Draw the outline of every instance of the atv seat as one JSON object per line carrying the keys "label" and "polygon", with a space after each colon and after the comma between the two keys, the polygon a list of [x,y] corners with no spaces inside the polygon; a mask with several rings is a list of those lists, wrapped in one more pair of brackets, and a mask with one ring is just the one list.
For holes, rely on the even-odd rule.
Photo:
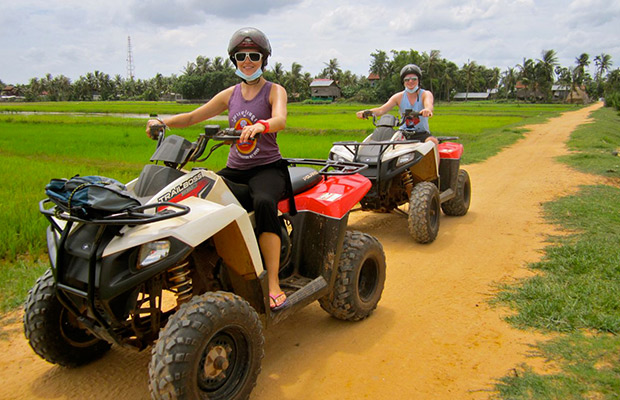
{"label": "atv seat", "polygon": [[322,180],[322,176],[318,172],[318,171],[310,167],[289,167],[289,172],[291,180],[293,194],[295,195],[303,192],[311,188],[316,185]]}
{"label": "atv seat", "polygon": [[[291,178],[291,184],[293,195],[296,195],[310,189],[322,180],[322,176],[315,169],[308,167],[288,167],[289,174]],[[248,185],[244,184],[235,183],[225,178],[223,178],[226,184],[240,203],[242,207],[249,211],[253,211],[253,204]],[[279,200],[284,200],[288,198],[286,194]]]}
{"label": "atv seat", "polygon": [[398,121],[394,115],[386,114],[381,116],[379,120],[376,124],[376,128],[373,132],[370,138],[370,141],[387,141],[391,139],[395,132],[393,128],[398,125]]}

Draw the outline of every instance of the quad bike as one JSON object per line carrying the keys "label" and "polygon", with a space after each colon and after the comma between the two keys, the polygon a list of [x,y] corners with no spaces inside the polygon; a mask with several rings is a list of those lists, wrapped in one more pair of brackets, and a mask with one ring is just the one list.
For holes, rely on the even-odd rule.
{"label": "quad bike", "polygon": [[[440,207],[448,216],[461,216],[466,214],[470,206],[471,187],[469,175],[466,171],[460,168],[460,161],[463,151],[463,145],[449,141],[459,139],[455,137],[437,137],[439,144],[411,139],[415,131],[405,128],[395,129],[399,126],[408,126],[410,120],[418,117],[419,113],[407,109],[400,121],[397,117],[387,114],[380,117],[378,122],[373,114],[373,123],[377,128],[362,142],[336,142],[330,151],[329,159],[335,161],[363,162],[369,167],[360,173],[372,181],[372,187],[360,202],[362,210],[368,210],[378,212],[395,212],[408,217],[408,228],[412,237],[419,243],[430,243],[436,239],[439,228]],[[403,211],[399,206],[408,204],[408,211]],[[366,111],[363,118],[368,118],[373,113]]]}
{"label": "quad bike", "polygon": [[[245,210],[222,178],[212,171],[203,168],[183,169],[187,162],[205,161],[216,148],[229,141],[238,139],[239,131],[207,126],[194,143],[178,136],[161,134],[151,163],[145,166],[139,177],[126,185],[125,190],[138,201],[138,205],[110,214],[79,215],[47,198],[39,203],[40,212],[50,221],[47,238],[51,267],[37,282],[30,292],[25,306],[24,325],[26,337],[35,352],[49,362],[69,367],[85,364],[102,357],[113,345],[142,350],[153,344],[149,371],[151,396],[156,399],[246,399],[255,385],[264,351],[263,327],[267,328],[315,301],[335,318],[356,321],[368,317],[376,307],[383,290],[386,273],[385,256],[381,244],[372,235],[346,230],[349,211],[371,187],[369,180],[359,174],[366,164],[309,159],[288,159],[297,213],[289,212],[289,198],[279,203],[282,232],[280,283],[288,298],[286,308],[276,311],[270,310],[267,278],[253,226],[253,212]],[[210,139],[219,142],[201,159]]]}

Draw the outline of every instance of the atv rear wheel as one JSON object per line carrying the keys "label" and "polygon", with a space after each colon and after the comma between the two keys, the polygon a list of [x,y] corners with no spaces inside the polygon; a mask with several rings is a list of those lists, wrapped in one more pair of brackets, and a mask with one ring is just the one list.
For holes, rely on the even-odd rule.
{"label": "atv rear wheel", "polygon": [[344,320],[359,321],[369,316],[377,306],[382,294],[386,273],[386,263],[383,248],[377,239],[367,234],[355,231],[346,231],[342,251],[338,266],[336,282],[332,292],[319,300],[321,307],[336,318]]}
{"label": "atv rear wheel", "polygon": [[440,206],[440,202],[439,191],[436,185],[430,182],[420,182],[414,186],[410,198],[408,214],[408,223],[409,231],[414,240],[423,244],[430,243],[434,241],[438,233],[439,228]]}
{"label": "atv rear wheel", "polygon": [[456,196],[440,206],[445,214],[451,216],[462,216],[466,214],[469,208],[471,195],[471,185],[468,173],[464,170],[459,170],[456,188]]}
{"label": "atv rear wheel", "polygon": [[264,342],[261,323],[255,310],[242,298],[234,294],[226,292],[208,292],[182,305],[179,311],[171,317],[152,350],[152,358],[149,366],[150,386],[151,396],[156,399],[247,399],[255,385],[264,353]]}
{"label": "atv rear wheel", "polygon": [[103,356],[111,348],[110,344],[96,337],[79,324],[74,315],[61,304],[56,295],[56,287],[51,270],[47,270],[37,281],[33,288],[29,292],[25,305],[25,309],[23,321],[25,333],[30,345],[35,352],[48,362],[67,367],[74,367],[86,364]]}

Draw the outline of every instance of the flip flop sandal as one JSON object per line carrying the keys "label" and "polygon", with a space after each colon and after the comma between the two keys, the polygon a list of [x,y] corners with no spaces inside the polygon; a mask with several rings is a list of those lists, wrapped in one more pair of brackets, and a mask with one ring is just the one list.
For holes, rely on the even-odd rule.
{"label": "flip flop sandal", "polygon": [[[281,309],[285,307],[287,304],[287,300],[286,293],[282,292],[276,295],[269,294],[270,300],[270,308],[272,311],[276,311]],[[278,299],[282,299],[280,298],[284,297],[284,300],[278,301]]]}

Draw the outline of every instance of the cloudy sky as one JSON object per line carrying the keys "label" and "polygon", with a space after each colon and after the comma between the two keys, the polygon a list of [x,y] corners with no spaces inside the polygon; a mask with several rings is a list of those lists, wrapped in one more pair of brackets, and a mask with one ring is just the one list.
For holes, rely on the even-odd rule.
{"label": "cloudy sky", "polygon": [[543,50],[554,49],[562,66],[573,66],[576,57],[585,52],[593,59],[597,54],[606,53],[612,56],[613,68],[620,67],[620,0],[432,0],[423,2],[386,0],[131,0],[0,0],[0,80],[7,84],[24,84],[34,77],[65,75],[73,81],[89,72],[100,71],[111,75],[127,76],[127,37],[131,37],[136,78],[149,79],[160,73],[165,76],[180,75],[185,65],[200,55],[207,57],[225,56],[228,40],[234,31],[244,26],[254,26],[266,33],[274,47],[270,67],[279,61],[287,71],[295,61],[303,66],[302,71],[317,75],[330,59],[336,58],[341,69],[360,75],[367,75],[372,52],[413,49],[422,52],[440,50],[441,56],[461,66],[469,60],[488,67],[499,67],[502,71],[522,62],[524,58],[539,59]]}

